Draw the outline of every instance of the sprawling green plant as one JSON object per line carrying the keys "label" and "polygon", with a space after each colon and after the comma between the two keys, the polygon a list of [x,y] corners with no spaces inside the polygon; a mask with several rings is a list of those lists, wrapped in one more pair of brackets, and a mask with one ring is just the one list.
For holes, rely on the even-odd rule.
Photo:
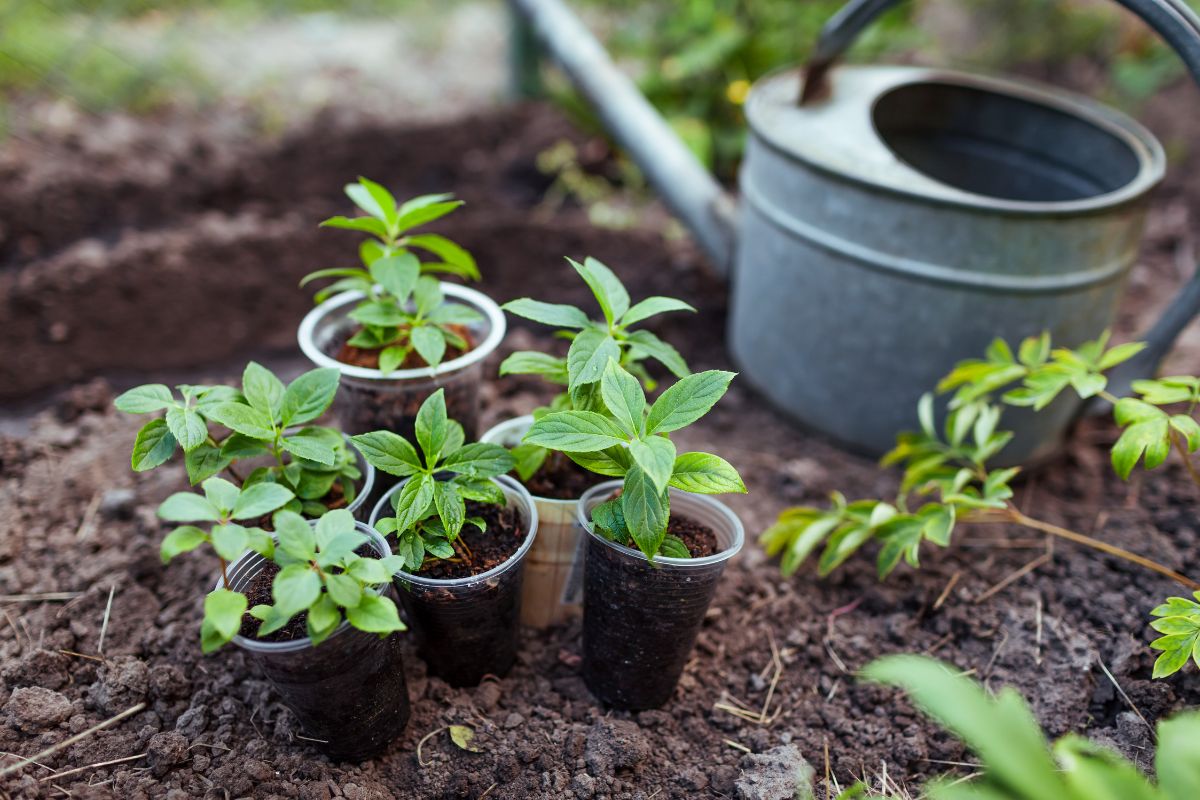
{"label": "sprawling green plant", "polygon": [[[184,451],[187,474],[193,486],[223,471],[244,489],[262,482],[280,483],[294,494],[285,508],[316,518],[329,509],[322,501],[336,485],[346,503],[354,501],[361,472],[341,433],[329,427],[306,425],[324,414],[335,397],[340,377],[336,368],[315,369],[301,375],[286,386],[272,372],[252,361],[244,369],[241,391],[227,386],[177,386],[178,399],[165,384],[147,384],[130,389],[114,400],[118,410],[136,414],[166,412],[145,424],[136,435],[131,462],[134,471],[146,471],[167,462],[179,448]],[[275,462],[241,475],[235,466],[243,460],[269,458]],[[231,432],[219,441],[209,430],[210,423],[225,427]]]}
{"label": "sprawling green plant", "polygon": [[667,557],[686,558],[689,551],[678,538],[667,534],[670,512],[669,487],[705,495],[747,491],[740,476],[730,464],[716,455],[699,452],[678,453],[668,434],[692,424],[706,414],[725,393],[735,373],[712,370],[686,376],[667,389],[650,405],[639,380],[610,356],[600,375],[597,410],[553,411],[536,420],[524,438],[523,442],[562,452],[576,463],[597,474],[625,479],[620,496],[600,504],[591,511],[595,528],[609,539],[624,544],[632,542],[652,561],[660,552]]}
{"label": "sprawling green plant", "polygon": [[[404,629],[392,600],[369,591],[371,587],[388,583],[399,562],[394,556],[379,559],[354,554],[368,539],[355,529],[353,515],[342,509],[328,512],[313,525],[294,512],[278,509],[292,499],[292,492],[279,484],[261,483],[241,489],[223,478],[211,477],[202,482],[203,496],[193,492],[174,493],[159,506],[158,515],[169,522],[206,523],[208,530],[191,523],[177,527],[163,540],[160,553],[164,562],[209,543],[220,559],[223,585],[206,595],[201,633],[202,650],[208,654],[230,641],[239,631],[249,603],[245,595],[230,588],[226,567],[250,549],[281,567],[272,584],[274,606],[258,605],[248,611],[262,622],[257,635],[264,637],[280,629],[299,613],[307,613],[307,630],[315,645],[320,643],[340,625],[343,613],[352,626],[365,631],[384,634]],[[260,527],[246,527],[240,523],[260,518],[274,511],[273,524],[279,543]]]}
{"label": "sprawling green plant", "polygon": [[486,443],[466,443],[462,425],[447,417],[444,390],[440,389],[422,404],[415,421],[415,434],[421,453],[406,439],[390,431],[377,431],[353,436],[353,441],[368,461],[381,471],[409,479],[391,498],[395,515],[376,521],[376,529],[383,534],[395,534],[400,567],[410,572],[418,572],[427,557],[445,559],[460,557],[469,563],[473,557],[459,537],[465,523],[486,530],[484,519],[466,516],[466,500],[503,506],[508,502],[504,493],[492,479],[513,470],[514,458],[502,446]]}
{"label": "sprawling green plant", "polygon": [[[1082,544],[1158,572],[1195,591],[1200,584],[1157,562],[1085,535],[1026,515],[1013,503],[1010,485],[1020,468],[990,469],[986,464],[1012,439],[1012,433],[998,429],[1003,407],[990,398],[1000,391],[1000,403],[1042,410],[1068,388],[1084,399],[1099,397],[1113,405],[1115,421],[1124,430],[1112,449],[1113,468],[1124,480],[1140,459],[1149,470],[1163,463],[1174,445],[1194,480],[1200,480],[1190,455],[1200,448],[1200,426],[1192,416],[1200,396],[1200,379],[1183,376],[1133,382],[1132,389],[1139,397],[1118,398],[1107,391],[1108,380],[1104,372],[1140,352],[1144,345],[1132,342],[1107,349],[1108,333],[1076,349],[1052,349],[1048,334],[1024,340],[1015,356],[1005,341],[994,341],[984,359],[961,362],[938,386],[940,392],[954,392],[942,432],[935,428],[932,394],[922,398],[918,407],[920,432],[899,434],[896,447],[882,461],[904,467],[896,500],[864,499],[848,503],[840,493],[834,493],[832,508],[798,507],[786,510],[761,538],[769,555],[782,554],[783,573],[792,574],[819,546],[824,546],[817,569],[824,577],[870,540],[881,543],[876,568],[883,579],[903,560],[918,567],[920,546],[925,542],[947,546],[957,523],[1014,523]],[[1183,598],[1174,598],[1151,612],[1160,618],[1151,624],[1165,636],[1151,644],[1164,652],[1154,665],[1155,678],[1176,672],[1192,653],[1200,665],[1200,607]],[[1166,407],[1178,405],[1186,409],[1172,414]]]}
{"label": "sprawling green plant", "polygon": [[868,665],[862,673],[869,680],[901,688],[908,692],[916,706],[961,738],[982,762],[984,775],[972,781],[940,779],[925,788],[930,800],[1192,800],[1200,795],[1200,714],[1188,712],[1158,723],[1155,765],[1157,784],[1152,783],[1139,769],[1116,752],[1076,734],[1068,734],[1049,746],[1026,701],[1009,686],[993,697],[959,671],[926,657],[905,655],[884,657]]}
{"label": "sprawling green plant", "polygon": [[[467,351],[469,344],[454,327],[479,322],[480,314],[467,306],[446,301],[439,281],[429,273],[446,273],[473,280],[481,278],[474,259],[465,249],[443,236],[426,233],[415,234],[410,231],[449,214],[463,204],[448,194],[421,195],[398,205],[393,195],[380,185],[363,177],[357,183],[346,185],[345,192],[366,215],[353,218],[338,216],[325,220],[321,225],[367,233],[370,237],[360,245],[359,254],[363,267],[321,269],[304,276],[301,286],[318,279],[339,278],[314,296],[318,304],[337,291],[358,291],[366,295],[348,316],[363,326],[347,342],[354,347],[379,351],[379,369],[386,374],[400,366],[414,351],[428,366],[435,367],[441,363],[448,345]],[[437,261],[422,261],[414,249],[435,255]]]}
{"label": "sprawling green plant", "polygon": [[[657,361],[680,379],[691,373],[685,361],[675,348],[647,330],[631,330],[632,326],[659,314],[674,311],[696,311],[688,304],[675,298],[652,296],[632,305],[628,291],[610,268],[590,256],[582,263],[566,259],[590,288],[603,314],[603,321],[591,319],[585,311],[574,306],[537,301],[526,297],[511,301],[501,307],[521,317],[559,328],[555,335],[571,342],[567,357],[558,357],[535,351],[514,352],[500,365],[500,375],[533,374],[566,388],[546,407],[534,410],[535,419],[554,411],[601,409],[598,387],[607,363],[611,358],[634,376],[651,392],[657,385],[643,364],[648,358]],[[546,448],[526,443],[513,450],[521,480],[527,480],[543,466],[549,452]]]}

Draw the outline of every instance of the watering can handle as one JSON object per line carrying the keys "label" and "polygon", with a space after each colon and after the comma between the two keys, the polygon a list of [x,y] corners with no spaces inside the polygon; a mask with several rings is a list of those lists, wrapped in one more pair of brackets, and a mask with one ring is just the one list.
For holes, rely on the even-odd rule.
{"label": "watering can handle", "polygon": [[[899,4],[903,0],[850,0],[823,27],[813,54],[805,68],[800,99],[801,105],[829,93],[828,71],[853,43],[863,29],[889,8]],[[1143,337],[1148,346],[1134,358],[1120,365],[1110,373],[1110,387],[1114,394],[1128,394],[1131,381],[1153,374],[1179,334],[1200,311],[1200,265],[1157,322]],[[1167,42],[1181,58],[1195,82],[1200,86],[1200,17],[1181,0],[1114,0],[1138,16]]]}

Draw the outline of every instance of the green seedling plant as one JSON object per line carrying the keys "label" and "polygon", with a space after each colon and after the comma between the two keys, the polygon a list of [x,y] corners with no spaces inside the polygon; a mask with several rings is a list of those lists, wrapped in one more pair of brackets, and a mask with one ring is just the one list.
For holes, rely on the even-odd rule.
{"label": "green seedling plant", "polygon": [[369,462],[383,472],[408,479],[392,497],[394,515],[376,521],[376,529],[384,535],[395,534],[399,568],[411,573],[419,571],[427,559],[461,559],[470,565],[474,557],[459,535],[468,523],[486,532],[486,522],[480,517],[467,517],[466,500],[505,507],[507,501],[504,492],[492,479],[512,471],[515,462],[511,454],[502,446],[486,443],[466,443],[461,423],[448,419],[443,389],[439,389],[422,404],[415,420],[415,436],[420,452],[409,441],[391,431],[376,431],[351,437],[355,445]]}
{"label": "green seedling plant", "polygon": [[[566,259],[589,287],[602,312],[603,320],[592,320],[584,310],[574,306],[537,301],[526,297],[508,302],[501,307],[518,316],[558,328],[555,335],[571,342],[566,358],[534,351],[513,352],[500,366],[500,375],[532,374],[565,388],[549,405],[533,412],[535,419],[556,411],[604,411],[598,385],[610,358],[638,379],[648,392],[657,386],[643,362],[649,359],[657,361],[678,378],[686,377],[690,371],[685,361],[675,348],[648,330],[632,330],[633,326],[659,314],[675,311],[696,311],[692,306],[676,298],[653,296],[632,305],[629,293],[614,272],[601,262],[589,257],[582,263]],[[524,442],[513,450],[519,476],[526,482],[545,464],[549,449]]]}
{"label": "green seedling plant", "polygon": [[[374,182],[362,177],[358,182],[345,186],[346,195],[367,215],[355,217],[336,216],[321,222],[322,226],[358,231],[369,236],[359,247],[360,267],[337,267],[314,271],[303,278],[301,286],[320,279],[338,278],[314,295],[319,304],[335,292],[358,291],[365,296],[348,315],[363,327],[352,335],[347,344],[358,348],[378,351],[379,369],[386,374],[395,370],[414,352],[430,367],[441,365],[448,345],[465,352],[471,345],[461,334],[461,327],[482,320],[479,313],[465,305],[446,301],[439,281],[431,273],[450,274],[474,281],[481,277],[474,259],[466,250],[443,235],[411,232],[450,213],[463,204],[448,193],[418,196],[400,204],[388,190]],[[418,253],[430,254],[437,260],[422,260]]]}
{"label": "green seedling plant", "polygon": [[623,478],[621,494],[593,508],[592,522],[604,537],[622,544],[634,543],[652,564],[658,554],[673,558],[687,558],[690,554],[681,539],[667,533],[670,514],[669,488],[701,494],[743,493],[747,490],[737,471],[721,457],[704,452],[679,453],[668,435],[701,419],[726,392],[735,373],[713,370],[689,375],[670,386],[650,405],[638,379],[610,356],[599,379],[599,410],[552,411],[536,420],[522,441],[564,453],[579,465],[599,475]]}
{"label": "green seedling plant", "polygon": [[[353,502],[362,474],[342,434],[331,428],[309,424],[326,412],[336,394],[341,376],[334,368],[313,369],[287,384],[256,362],[250,362],[244,370],[241,391],[227,386],[177,386],[178,396],[163,384],[147,384],[130,389],[114,400],[117,409],[131,414],[163,413],[142,426],[135,439],[131,460],[133,471],[143,472],[164,464],[181,448],[190,483],[195,486],[222,472],[244,489],[263,482],[281,484],[293,494],[284,508],[315,518],[330,509],[323,501],[336,487],[341,496],[333,499],[337,504]],[[269,462],[243,475],[238,464],[249,459]],[[219,440],[209,426],[228,428],[229,433]]]}
{"label": "green seedling plant", "polygon": [[1072,732],[1049,745],[1027,702],[1010,686],[992,696],[958,670],[927,657],[909,655],[884,657],[868,665],[862,673],[867,680],[904,689],[917,707],[962,740],[981,762],[981,777],[969,779],[946,777],[933,780],[922,795],[933,800],[1192,800],[1200,795],[1200,713],[1187,712],[1158,723],[1155,762],[1156,783],[1152,783],[1140,769],[1115,751]]}
{"label": "green seedling plant", "polygon": [[[1110,452],[1115,472],[1125,480],[1140,459],[1149,470],[1161,465],[1175,447],[1193,479],[1200,482],[1191,454],[1200,448],[1200,427],[1193,415],[1200,400],[1200,379],[1188,375],[1132,382],[1134,397],[1119,398],[1109,392],[1106,371],[1136,355],[1145,345],[1133,342],[1108,348],[1108,333],[1076,349],[1052,348],[1048,334],[1024,340],[1015,355],[1003,340],[995,340],[983,359],[962,362],[937,386],[940,393],[952,392],[943,429],[935,427],[933,395],[925,395],[918,404],[919,432],[899,434],[896,447],[882,460],[884,465],[899,464],[904,470],[895,500],[865,499],[849,502],[835,491],[830,509],[805,506],[787,509],[760,538],[769,555],[780,555],[783,574],[790,575],[821,546],[817,572],[825,577],[871,540],[880,543],[876,569],[882,580],[903,560],[917,568],[923,543],[946,547],[958,523],[1014,523],[1122,558],[1170,578],[1195,592],[1200,584],[1162,564],[1097,539],[1027,515],[1013,501],[1011,482],[1020,471],[1017,467],[994,469],[987,466],[1014,435],[998,427],[1005,404],[1042,410],[1069,389],[1083,399],[1099,398],[1113,405],[1114,420],[1123,431]],[[1186,664],[1189,655],[1200,664],[1200,604],[1184,598],[1172,598],[1151,612],[1157,618],[1151,625],[1164,636],[1150,645],[1163,652],[1154,666],[1154,677],[1170,675]]]}

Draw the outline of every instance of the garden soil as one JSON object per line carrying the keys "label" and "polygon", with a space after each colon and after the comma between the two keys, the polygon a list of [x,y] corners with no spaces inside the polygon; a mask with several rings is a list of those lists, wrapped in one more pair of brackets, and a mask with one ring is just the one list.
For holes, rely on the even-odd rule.
{"label": "garden soil", "polygon": [[[522,635],[518,663],[506,677],[461,690],[430,676],[406,639],[405,661],[414,709],[407,730],[381,758],[361,764],[333,763],[313,750],[275,693],[236,647],[202,657],[198,637],[203,594],[218,566],[207,554],[159,563],[156,503],[185,484],[182,465],[134,476],[127,455],[139,421],[110,411],[112,395],[140,380],[233,380],[251,355],[294,374],[304,367],[294,348],[294,328],[311,301],[296,281],[311,269],[342,265],[354,252],[354,236],[315,228],[323,216],[349,211],[339,186],[362,173],[407,194],[454,190],[469,204],[438,229],[473,250],[486,277],[482,288],[500,301],[526,293],[557,302],[586,302],[580,283],[561,257],[593,255],[616,268],[636,296],[676,294],[701,309],[698,315],[670,315],[653,327],[682,348],[694,369],[731,367],[722,345],[726,291],[688,244],[664,239],[660,206],[645,208],[646,226],[620,232],[592,228],[580,209],[538,207],[549,180],[534,167],[537,152],[563,137],[580,138],[553,112],[536,105],[491,113],[430,129],[342,126],[327,119],[276,144],[224,143],[201,130],[166,140],[167,125],[147,129],[101,158],[85,137],[47,143],[36,158],[6,159],[0,207],[0,398],[6,402],[0,472],[0,753],[32,755],[133,707],[142,709],[0,780],[0,797],[619,798],[781,797],[806,758],[822,784],[827,773],[844,785],[860,776],[915,788],[934,773],[970,770],[971,754],[893,691],[856,682],[854,672],[881,653],[929,652],[995,688],[1011,684],[1029,699],[1048,735],[1079,731],[1150,765],[1155,721],[1200,701],[1195,671],[1152,682],[1147,611],[1177,587],[1125,563],[1016,529],[982,526],[958,531],[953,548],[923,553],[920,571],[903,566],[885,584],[876,581],[871,551],[820,581],[809,567],[787,580],[752,541],[787,504],[820,502],[835,488],[853,498],[894,491],[895,476],[790,424],[738,381],[710,416],[678,437],[680,448],[721,452],[742,471],[751,494],[729,498],[751,539],[728,569],[675,695],[663,709],[628,715],[596,706],[579,677],[580,623]],[[1175,465],[1122,482],[1112,475],[1105,452],[1117,432],[1104,420],[1087,420],[1056,458],[1027,473],[1016,493],[1030,513],[1081,530],[1199,575],[1197,491]],[[1197,211],[1175,179],[1156,197],[1146,246],[1119,316],[1118,336],[1128,338],[1147,324],[1192,262]],[[550,396],[537,380],[515,377],[483,387],[484,424],[525,412]],[[510,352],[548,343],[545,330],[517,321],[487,374]],[[1194,334],[1172,358],[1177,371],[1200,366]],[[452,743],[450,725],[473,728],[475,753]],[[780,336],[837,334],[798,328]]]}

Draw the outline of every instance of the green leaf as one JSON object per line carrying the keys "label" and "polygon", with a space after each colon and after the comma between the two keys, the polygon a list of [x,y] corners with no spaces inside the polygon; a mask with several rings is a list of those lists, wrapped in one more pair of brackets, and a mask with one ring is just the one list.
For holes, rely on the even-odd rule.
{"label": "green leaf", "polygon": [[168,562],[177,555],[193,550],[208,540],[208,535],[201,529],[194,526],[186,525],[175,528],[165,537],[160,547],[160,556],[164,564]]}
{"label": "green leaf", "polygon": [[572,461],[586,469],[597,474],[614,477],[623,477],[631,466],[632,460],[627,449],[618,446],[592,452],[568,452],[567,455]]}
{"label": "green leaf", "polygon": [[411,351],[409,347],[401,345],[396,345],[383,348],[379,355],[379,369],[385,375],[392,372],[402,364],[408,356]]}
{"label": "green leaf", "polygon": [[686,362],[673,346],[663,341],[649,330],[637,330],[628,335],[627,341],[630,346],[630,354],[635,358],[649,357],[658,361],[670,371],[676,378],[683,378],[691,373]]}
{"label": "green leaf", "polygon": [[1027,338],[1020,345],[1018,357],[1021,364],[1027,367],[1038,367],[1045,363],[1049,356],[1051,348],[1050,334],[1044,331],[1040,336]]}
{"label": "green leaf", "polygon": [[348,315],[352,319],[364,325],[385,328],[398,326],[406,323],[410,320],[411,316],[403,311],[394,301],[388,300],[365,301],[357,305]]}
{"label": "green leaf", "polygon": [[646,424],[647,433],[663,433],[677,430],[691,424],[706,414],[725,393],[735,373],[716,370],[710,370],[685,377],[663,392],[651,407]]}
{"label": "green leaf", "polygon": [[453,743],[462,750],[474,753],[480,753],[484,751],[473,744],[474,735],[474,730],[467,726],[461,725],[449,725],[449,732]]}
{"label": "green leaf", "polygon": [[349,575],[328,573],[325,577],[325,587],[329,596],[338,606],[349,609],[358,606],[364,597],[361,585]]}
{"label": "green leaf", "polygon": [[232,463],[232,459],[224,455],[221,448],[205,444],[185,454],[185,464],[189,480],[192,485],[198,484],[204,480],[215,475]]}
{"label": "green leaf", "polygon": [[701,452],[689,452],[680,455],[675,459],[669,485],[681,490],[700,494],[745,493],[747,489],[736,469],[725,460],[715,455]]}
{"label": "green leaf", "polygon": [[[504,506],[508,503],[504,491],[495,483],[489,480],[458,480],[456,489],[463,498],[486,504]],[[467,522],[472,521],[468,518]]]}
{"label": "green leaf", "polygon": [[503,309],[518,316],[555,327],[580,330],[588,328],[591,323],[586,313],[571,305],[547,303],[526,298],[520,298],[501,305]]}
{"label": "green leaf", "polygon": [[395,201],[390,192],[379,184],[360,176],[358,184],[349,184],[344,187],[344,191],[359,208],[386,223],[390,225],[394,224],[398,217]]}
{"label": "green leaf", "polygon": [[610,540],[619,542],[623,544],[629,540],[630,536],[623,512],[620,498],[615,498],[596,505],[591,511],[591,518],[596,530]]}
{"label": "green leaf", "polygon": [[510,453],[515,463],[514,467],[522,482],[527,482],[544,464],[549,452],[546,448],[535,445],[521,444],[511,449]]}
{"label": "green leaf", "polygon": [[443,469],[477,478],[490,478],[505,474],[513,469],[515,461],[512,455],[504,448],[498,445],[487,443],[471,443],[452,452],[441,465]]}
{"label": "green leaf", "polygon": [[380,258],[371,264],[370,273],[373,280],[382,286],[384,290],[402,304],[406,302],[413,291],[420,276],[420,265],[416,256],[407,252],[403,252]]}
{"label": "green leaf", "polygon": [[376,468],[389,474],[404,477],[410,476],[421,470],[423,466],[415,449],[409,442],[393,432],[381,430],[350,437],[353,443],[367,461]]}
{"label": "green leaf", "polygon": [[158,508],[157,513],[160,518],[169,521],[180,522],[203,521],[218,521],[221,517],[220,510],[206,498],[192,492],[180,492],[170,495]]}
{"label": "green leaf", "polygon": [[677,299],[660,296],[652,296],[641,301],[628,310],[619,321],[624,326],[631,325],[658,314],[675,311],[687,311],[696,312],[696,309],[689,304]]}
{"label": "green leaf", "polygon": [[1171,719],[1158,722],[1158,738],[1155,762],[1159,788],[1164,800],[1192,800],[1200,796],[1200,713],[1191,711],[1175,715]]}
{"label": "green leaf", "polygon": [[131,458],[132,469],[137,472],[147,471],[164,463],[173,455],[177,442],[164,419],[155,419],[143,425],[136,435]]}
{"label": "green leaf", "polygon": [[434,367],[440,365],[444,357],[446,349],[446,342],[440,330],[435,327],[422,325],[410,328],[410,335],[413,346],[421,357],[429,366]]}
{"label": "green leaf", "polygon": [[122,412],[134,414],[150,413],[171,408],[176,406],[170,389],[162,384],[148,384],[133,388],[119,395],[114,401],[114,406]]}
{"label": "green leaf", "polygon": [[282,448],[286,451],[300,458],[326,465],[333,465],[336,460],[336,453],[330,446],[328,439],[319,434],[308,433],[302,431],[290,436],[284,437],[281,442]]}
{"label": "green leaf", "polygon": [[457,244],[442,236],[434,234],[419,234],[408,237],[408,244],[428,251],[436,255],[448,264],[457,268],[456,273],[473,280],[480,280],[481,277],[474,258],[469,252]]}
{"label": "green leaf", "polygon": [[343,616],[335,603],[328,594],[323,596],[307,610],[307,631],[314,646],[318,645],[331,635],[341,622]]}
{"label": "green leaf", "polygon": [[660,495],[665,492],[671,479],[676,456],[676,449],[674,444],[664,436],[655,435],[630,442],[629,451],[634,461],[647,476]]}
{"label": "green leaf", "polygon": [[264,367],[252,361],[246,365],[243,375],[243,394],[250,406],[259,411],[268,419],[266,427],[270,426],[279,415],[285,390],[283,383],[272,373]]}
{"label": "green leaf", "polygon": [[569,452],[592,452],[623,444],[628,439],[611,420],[597,413],[584,411],[567,411],[548,414],[536,420],[523,438],[523,443]]}
{"label": "green leaf", "polygon": [[239,496],[233,509],[232,518],[239,520],[256,518],[275,510],[292,499],[294,495],[292,491],[279,484],[267,482],[262,482],[244,489]]}
{"label": "green leaf", "polygon": [[1169,419],[1165,412],[1155,406],[1130,398],[1123,398],[1115,405],[1114,416],[1119,425],[1127,426],[1112,449],[1111,458],[1114,469],[1122,479],[1127,479],[1133,468],[1143,456],[1146,469],[1153,469],[1164,462],[1170,452],[1170,436]]}
{"label": "green leaf", "polygon": [[310,523],[298,514],[288,511],[281,511],[274,515],[273,522],[278,539],[278,549],[295,559],[306,562],[313,560],[316,555],[316,538]]}
{"label": "green leaf", "polygon": [[[361,282],[364,288],[369,288],[371,284],[370,273],[365,270],[354,268],[331,268],[313,271],[304,276],[298,286],[303,287],[313,281],[331,277],[340,277],[353,279],[353,282]],[[349,285],[347,281],[339,281],[333,285],[345,283]]]}
{"label": "green leaf", "polygon": [[240,491],[239,487],[227,480],[213,476],[202,483],[202,488],[208,501],[223,513],[227,513],[233,509],[237,502]]}
{"label": "green leaf", "polygon": [[319,368],[304,373],[291,382],[287,387],[282,400],[281,423],[283,427],[305,423],[318,418],[329,408],[336,394],[340,379],[340,372],[335,368]]}
{"label": "green leaf", "polygon": [[401,232],[429,223],[450,213],[463,204],[461,201],[435,202],[415,207],[411,205],[414,201],[410,201],[401,207],[400,214],[396,227]]}
{"label": "green leaf", "polygon": [[631,536],[641,551],[652,561],[658,550],[665,535],[669,516],[669,507],[664,493],[660,492],[646,473],[639,466],[633,466],[626,475],[621,500],[622,511]]}
{"label": "green leaf", "polygon": [[617,360],[610,360],[606,366],[601,381],[601,396],[607,408],[629,435],[638,436],[642,430],[646,401],[645,393],[637,379],[618,365]]}
{"label": "green leaf", "polygon": [[245,404],[236,402],[224,402],[215,405],[206,411],[208,418],[234,431],[258,440],[272,440],[274,436],[274,420],[268,413]]}
{"label": "green leaf", "polygon": [[581,275],[599,302],[609,324],[612,325],[623,317],[629,309],[630,298],[624,286],[610,268],[592,257],[588,257],[581,266],[572,261],[572,264]]}
{"label": "green leaf", "polygon": [[415,433],[418,443],[425,455],[426,466],[431,469],[436,465],[446,442],[448,433],[447,414],[445,402],[444,389],[439,389],[424,401],[418,410],[415,422]]}
{"label": "green leaf", "polygon": [[370,594],[364,594],[356,607],[346,609],[347,619],[353,627],[371,633],[385,634],[390,632],[407,630],[400,618],[397,609],[392,599]]}
{"label": "green leaf", "polygon": [[425,550],[423,542],[414,530],[409,529],[399,534],[397,540],[396,555],[404,560],[404,570],[413,573],[418,572],[424,560]]}
{"label": "green leaf", "polygon": [[435,482],[435,488],[434,499],[437,512],[448,539],[452,540],[457,537],[463,526],[466,516],[465,504],[452,483],[444,482]]}
{"label": "green leaf", "polygon": [[1129,342],[1114,347],[1108,350],[1099,360],[1098,365],[1101,370],[1107,370],[1133,357],[1146,348],[1146,343],[1138,342]]}
{"label": "green leaf", "polygon": [[211,540],[214,549],[221,558],[228,562],[234,561],[246,552],[249,539],[247,529],[240,525],[230,523],[215,526],[211,533]]}
{"label": "green leaf", "polygon": [[664,538],[660,547],[660,554],[665,557],[672,558],[691,558],[691,554],[684,542],[674,535],[667,534]]}
{"label": "green leaf", "polygon": [[1169,418],[1170,426],[1183,437],[1188,452],[1194,452],[1200,448],[1200,423],[1190,416],[1182,414],[1176,414]]}
{"label": "green leaf", "polygon": [[396,502],[397,532],[406,532],[427,515],[434,501],[434,486],[436,482],[432,477],[426,474],[422,474],[409,479],[398,492]]}
{"label": "green leaf", "polygon": [[385,583],[391,580],[392,574],[380,559],[373,558],[358,558],[350,561],[347,571],[353,578],[367,585],[373,585]]}
{"label": "green leaf", "polygon": [[302,564],[292,564],[282,568],[274,579],[272,590],[276,611],[280,614],[289,618],[313,605],[320,598],[322,585],[319,575],[308,565]]}
{"label": "green leaf", "polygon": [[375,236],[381,239],[386,239],[388,234],[386,225],[381,221],[372,217],[363,217],[349,218],[339,215],[325,220],[320,223],[320,227],[327,227],[364,232]]}
{"label": "green leaf", "polygon": [[[443,302],[426,315],[427,321],[441,325],[455,324],[460,325],[472,325],[483,320],[484,316],[471,307],[462,304],[449,302]],[[453,342],[462,349],[468,349],[458,342]],[[449,332],[443,329],[443,335]]]}
{"label": "green leaf", "polygon": [[568,380],[568,373],[566,359],[532,351],[522,351],[513,353],[500,364],[499,374],[503,376],[513,374],[529,374],[538,375],[553,383],[567,386]]}
{"label": "green leaf", "polygon": [[[248,602],[245,596],[232,590],[221,588],[211,592],[206,596],[204,604],[204,621],[221,637],[218,645],[229,641],[237,634],[241,626],[242,617],[246,610]],[[204,652],[210,652],[216,647],[206,647]]]}
{"label": "green leaf", "polygon": [[1077,734],[1068,734],[1056,742],[1053,749],[1069,796],[1094,800],[1162,800],[1161,795],[1154,789],[1140,770],[1111,749],[1090,741]]}
{"label": "green leaf", "polygon": [[594,328],[588,328],[577,335],[572,342],[567,355],[569,386],[574,386],[599,381],[609,360],[619,360],[621,356],[620,348],[614,338],[605,331]]}

